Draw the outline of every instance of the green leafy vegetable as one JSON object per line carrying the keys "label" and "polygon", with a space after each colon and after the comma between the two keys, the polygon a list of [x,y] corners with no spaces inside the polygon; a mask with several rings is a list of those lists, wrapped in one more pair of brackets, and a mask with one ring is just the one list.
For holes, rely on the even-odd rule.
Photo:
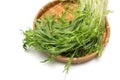
{"label": "green leafy vegetable", "polygon": [[[93,52],[98,51],[100,56],[102,52],[102,35],[105,29],[105,16],[106,16],[108,12],[107,9],[107,5],[108,1],[106,0],[75,0],[76,2],[77,7],[76,7],[75,11],[71,11],[71,13],[74,17],[71,21],[69,21],[66,19],[67,11],[70,12],[69,10],[66,10],[62,15],[57,17],[55,21],[54,16],[50,15],[45,15],[45,19],[38,19],[35,24],[36,26],[36,28],[34,30],[30,29],[24,32],[25,38],[23,42],[23,47],[26,51],[29,47],[35,48],[37,50],[43,51],[48,53],[52,56],[48,59],[44,61],[53,61],[55,57],[55,56],[60,55],[68,57],[70,57],[70,58],[69,62],[65,65],[65,70],[69,71],[68,70],[71,63],[72,58],[77,57],[82,57]],[[64,7],[67,9],[69,9],[70,4],[69,6],[68,4]]]}

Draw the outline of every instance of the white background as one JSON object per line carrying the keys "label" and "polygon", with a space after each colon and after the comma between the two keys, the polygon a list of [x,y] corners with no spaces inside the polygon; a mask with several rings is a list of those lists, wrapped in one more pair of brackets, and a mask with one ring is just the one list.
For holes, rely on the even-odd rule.
{"label": "white background", "polygon": [[[40,8],[45,4],[51,0],[0,0],[0,80],[65,80],[65,74],[62,72],[65,64],[55,61],[52,63],[40,63],[40,61],[46,59],[47,57],[46,55],[42,54],[41,53],[34,50],[31,50],[27,52],[26,53],[22,47],[22,42],[23,36],[20,30],[25,30],[29,28],[32,28],[32,25],[34,17]],[[113,13],[108,14],[108,19],[110,24],[111,30],[111,34],[110,39],[108,44],[103,52],[103,56],[98,59],[94,59],[84,64],[72,65],[66,77],[66,80],[120,80],[120,31],[120,4],[119,0],[109,0],[109,9],[113,11]]]}

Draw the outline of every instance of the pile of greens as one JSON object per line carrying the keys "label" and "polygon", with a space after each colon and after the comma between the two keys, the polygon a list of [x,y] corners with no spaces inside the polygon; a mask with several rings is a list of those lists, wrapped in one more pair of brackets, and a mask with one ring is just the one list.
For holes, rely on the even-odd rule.
{"label": "pile of greens", "polygon": [[[62,16],[59,16],[55,19],[53,15],[46,15],[45,14],[44,19],[40,19],[36,20],[36,24],[35,22],[36,28],[34,29],[30,29],[26,31],[23,32],[25,36],[24,40],[23,41],[23,47],[26,51],[29,47],[31,47],[37,50],[49,53],[50,54],[50,58],[44,61],[52,61],[58,55],[67,56],[65,57],[70,57],[70,59],[68,63],[66,64],[65,69],[67,71],[71,63],[72,58],[77,57],[82,57],[88,54],[90,54],[96,51],[100,52],[99,53],[100,56],[102,52],[102,35],[105,30],[105,16],[106,16],[108,12],[107,9],[107,5],[108,1],[106,0],[75,0],[74,2],[77,6],[75,12],[71,10],[72,11],[67,10],[69,5],[67,5],[65,6],[66,10],[66,12],[63,12]],[[66,18],[67,12],[72,13],[71,14],[75,17],[70,21],[69,22]],[[62,4],[62,1],[61,2]]]}

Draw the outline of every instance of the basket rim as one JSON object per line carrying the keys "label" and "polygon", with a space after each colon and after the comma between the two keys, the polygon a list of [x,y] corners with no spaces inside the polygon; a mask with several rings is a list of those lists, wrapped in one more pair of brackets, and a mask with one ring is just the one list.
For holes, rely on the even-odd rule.
{"label": "basket rim", "polygon": [[[60,3],[60,1],[53,1],[48,3],[40,9],[36,15],[33,22],[33,30],[35,28],[35,24],[36,20],[42,16],[45,12],[54,6]],[[77,63],[81,63],[86,62],[98,56],[98,51],[96,51],[88,55],[82,57],[74,58],[72,59],[72,63],[76,64]],[[108,22],[107,17],[105,17],[105,21],[106,33],[105,38],[103,44],[103,48],[106,46],[109,40],[110,34],[110,27]],[[65,63],[69,61],[70,58],[69,57],[61,56],[62,55],[58,55],[54,58],[57,60],[62,62],[66,62]],[[64,2],[68,2],[70,1],[66,1]]]}

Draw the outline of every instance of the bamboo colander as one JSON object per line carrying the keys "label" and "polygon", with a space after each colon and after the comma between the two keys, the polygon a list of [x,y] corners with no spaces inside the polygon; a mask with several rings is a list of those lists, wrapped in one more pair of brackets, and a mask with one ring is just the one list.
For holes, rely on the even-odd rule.
{"label": "bamboo colander", "polygon": [[[36,20],[40,18],[43,19],[44,17],[44,15],[49,14],[53,14],[51,15],[55,14],[53,15],[58,16],[62,15],[63,12],[65,12],[65,7],[64,7],[66,3],[70,3],[70,7],[68,8],[73,9],[74,9],[76,5],[73,3],[68,2],[70,1],[65,1],[61,3],[59,0],[54,1],[50,2],[49,3],[44,6],[44,7],[40,9],[35,17],[33,24],[33,28],[35,28],[35,24]],[[97,57],[98,53],[98,51],[95,52],[90,54],[89,54],[83,57],[74,58],[72,59],[72,63],[82,63],[90,60],[96,57]],[[105,19],[106,23],[105,24],[106,29],[104,33],[103,34],[103,38],[102,42],[103,48],[104,48],[109,40],[110,34],[110,29],[109,24],[106,18]],[[68,57],[63,56],[59,55],[58,54],[55,59],[62,62],[68,62],[70,58]],[[73,16],[70,14],[69,14],[65,17],[69,20],[72,20]]]}

